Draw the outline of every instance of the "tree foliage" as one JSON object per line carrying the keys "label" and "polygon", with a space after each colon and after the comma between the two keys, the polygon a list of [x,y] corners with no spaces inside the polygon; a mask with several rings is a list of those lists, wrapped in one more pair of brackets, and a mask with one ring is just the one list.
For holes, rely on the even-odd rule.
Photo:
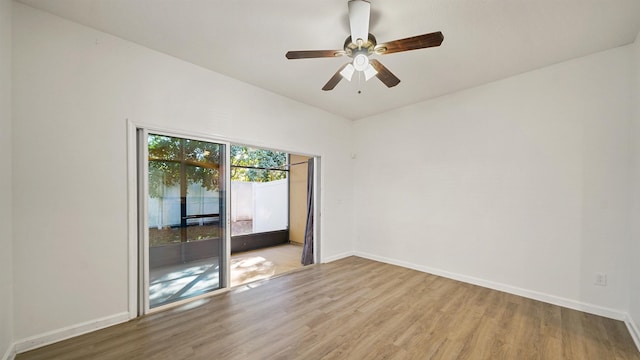
{"label": "tree foliage", "polygon": [[180,185],[182,173],[180,168],[184,167],[187,184],[197,183],[206,189],[212,191],[218,190],[220,185],[219,172],[221,153],[221,145],[194,140],[150,134],[148,138],[149,166],[149,194],[155,198],[163,196],[163,188]]}
{"label": "tree foliage", "polygon": [[[181,168],[184,168],[187,184],[198,184],[210,191],[219,190],[221,169],[219,167],[223,162],[224,152],[224,146],[208,142],[151,134],[148,137],[149,169],[149,195],[154,198],[163,197],[165,187],[180,186],[182,174]],[[267,182],[286,178],[286,171],[242,168],[234,167],[234,165],[253,167],[286,170],[287,153],[232,145],[230,150],[231,164],[231,180],[251,182]]]}
{"label": "tree foliage", "polygon": [[[286,178],[286,171],[287,157],[287,153],[262,149],[256,149],[243,146],[231,145],[231,180],[250,182],[267,182]],[[255,167],[263,169],[251,169],[236,167],[233,165],[238,166]],[[283,169],[281,170],[264,170],[263,168],[271,169]]]}

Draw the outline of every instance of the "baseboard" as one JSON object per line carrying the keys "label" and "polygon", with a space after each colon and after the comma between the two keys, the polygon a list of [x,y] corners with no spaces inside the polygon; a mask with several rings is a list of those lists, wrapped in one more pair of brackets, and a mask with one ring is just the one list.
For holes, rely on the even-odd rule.
{"label": "baseboard", "polygon": [[356,255],[356,253],[352,251],[348,251],[350,252],[346,252],[339,254],[323,258],[321,261],[321,263],[327,263],[342,259],[347,257]]}
{"label": "baseboard", "polygon": [[625,323],[629,331],[630,335],[631,335],[638,350],[640,353],[640,330],[638,326],[631,317],[631,316],[627,314],[625,321]]}
{"label": "baseboard", "polygon": [[14,360],[16,353],[15,348],[15,344],[10,344],[9,348],[6,351],[1,360]]}
{"label": "baseboard", "polygon": [[365,258],[407,268],[455,280],[520,296],[588,313],[617,320],[625,321],[627,317],[626,313],[617,310],[586,303],[535,291],[473,277],[454,273],[398,260],[379,256],[362,252],[355,252],[354,255]]}
{"label": "baseboard", "polygon": [[131,320],[128,312],[122,313],[70,326],[20,340],[15,343],[14,348],[15,353],[21,353],[64,340],[121,323]]}

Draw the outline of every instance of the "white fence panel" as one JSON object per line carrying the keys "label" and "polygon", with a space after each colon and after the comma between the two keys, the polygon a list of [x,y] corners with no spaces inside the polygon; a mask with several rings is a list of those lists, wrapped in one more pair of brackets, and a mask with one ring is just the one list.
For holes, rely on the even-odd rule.
{"label": "white fence panel", "polygon": [[[179,186],[164,187],[164,193],[162,198],[148,198],[149,204],[149,227],[154,227],[161,228],[165,226],[179,226],[181,222],[180,219],[181,214],[180,209],[180,191]],[[187,215],[206,214],[219,214],[219,191],[209,191],[198,184],[191,184],[188,189],[187,210]],[[204,219],[193,219],[188,223],[195,223],[202,222]]]}
{"label": "white fence panel", "polygon": [[[286,179],[271,182],[259,183],[231,181],[231,221],[253,220],[253,233],[281,230],[288,228],[288,183]],[[164,189],[163,198],[155,198],[149,197],[149,227],[160,228],[167,226],[180,226],[180,191],[178,186],[173,186]],[[188,189],[187,210],[187,215],[204,214],[219,214],[219,192],[207,190],[198,184],[191,184]],[[191,219],[189,223],[201,223],[202,219]]]}
{"label": "white fence panel", "polygon": [[262,183],[254,183],[253,228],[253,233],[281,230],[287,229],[288,223],[288,183],[286,179]]}
{"label": "white fence panel", "polygon": [[179,187],[174,186],[167,188],[165,186],[162,198],[155,198],[149,197],[148,200],[149,204],[148,209],[149,215],[148,217],[149,227],[156,227],[160,229],[165,226],[180,225],[180,192]]}
{"label": "white fence panel", "polygon": [[249,182],[231,181],[231,221],[233,222],[253,219],[253,183]]}

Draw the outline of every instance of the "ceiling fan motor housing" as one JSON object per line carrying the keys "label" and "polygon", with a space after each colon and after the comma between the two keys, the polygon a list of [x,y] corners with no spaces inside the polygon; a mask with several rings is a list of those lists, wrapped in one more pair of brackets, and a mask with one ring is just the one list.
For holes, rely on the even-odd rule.
{"label": "ceiling fan motor housing", "polygon": [[353,58],[358,54],[363,53],[367,56],[373,53],[375,48],[377,44],[376,39],[372,34],[369,34],[367,41],[361,44],[357,44],[352,41],[352,37],[348,36],[346,39],[343,47],[346,55]]}

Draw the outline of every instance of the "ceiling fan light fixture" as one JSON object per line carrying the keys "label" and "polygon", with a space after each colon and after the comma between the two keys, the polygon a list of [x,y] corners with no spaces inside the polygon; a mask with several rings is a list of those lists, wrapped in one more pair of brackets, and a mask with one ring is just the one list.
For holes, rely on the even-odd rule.
{"label": "ceiling fan light fixture", "polygon": [[363,71],[365,76],[365,81],[367,81],[378,74],[378,72],[370,63],[367,68]]}
{"label": "ceiling fan light fixture", "polygon": [[363,53],[361,53],[356,55],[353,59],[353,65],[356,71],[365,71],[370,65],[368,56]]}
{"label": "ceiling fan light fixture", "polygon": [[348,81],[351,81],[353,75],[355,71],[355,70],[354,66],[350,63],[346,65],[343,70],[340,71],[340,75],[345,79]]}

